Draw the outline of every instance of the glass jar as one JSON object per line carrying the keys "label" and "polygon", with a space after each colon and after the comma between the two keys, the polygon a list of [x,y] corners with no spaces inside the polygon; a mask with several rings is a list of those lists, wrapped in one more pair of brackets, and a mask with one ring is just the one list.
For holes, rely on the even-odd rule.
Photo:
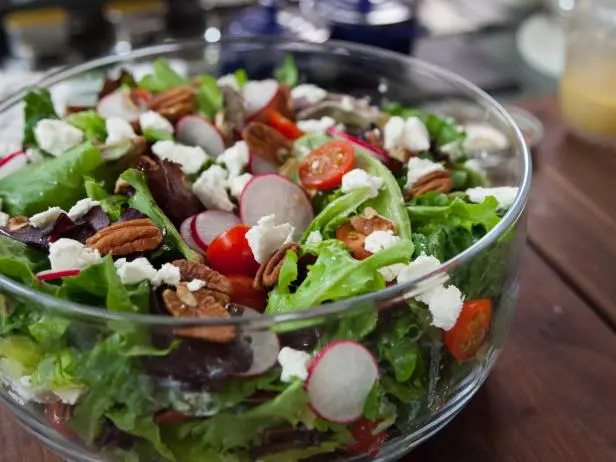
{"label": "glass jar", "polygon": [[577,0],[568,19],[567,36],[566,64],[560,85],[560,98],[562,114],[574,132],[595,140],[616,144],[616,2],[612,0]]}

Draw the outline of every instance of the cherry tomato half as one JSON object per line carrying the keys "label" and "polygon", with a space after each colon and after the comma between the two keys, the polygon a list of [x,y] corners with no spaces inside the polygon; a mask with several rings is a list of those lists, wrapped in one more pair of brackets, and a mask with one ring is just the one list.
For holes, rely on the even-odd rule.
{"label": "cherry tomato half", "polygon": [[268,114],[267,124],[275,129],[280,133],[286,138],[290,140],[294,140],[304,135],[304,132],[300,130],[294,122],[288,119],[275,110]]}
{"label": "cherry tomato half", "polygon": [[72,416],[73,407],[60,401],[55,401],[46,404],[44,410],[44,416],[48,423],[59,433],[67,437],[74,437],[76,433],[67,423]]}
{"label": "cherry tomato half", "polygon": [[351,454],[368,454],[372,457],[375,457],[378,453],[387,436],[385,431],[376,434],[372,434],[380,421],[370,421],[364,418],[362,418],[350,425],[350,431],[355,441],[347,446],[346,445],[345,451]]}
{"label": "cherry tomato half", "polygon": [[322,190],[326,190],[334,188],[340,185],[343,176],[352,169],[355,161],[354,147],[349,141],[331,141],[316,149],[306,156],[300,165],[299,172],[301,183],[307,188]]}
{"label": "cherry tomato half", "polygon": [[242,274],[231,274],[226,276],[231,284],[233,289],[233,293],[231,297],[232,302],[252,308],[262,313],[266,307],[267,301],[266,291],[262,290],[258,290],[253,287],[253,278]]}
{"label": "cherry tomato half", "polygon": [[348,221],[336,229],[336,239],[342,241],[351,252],[354,259],[362,260],[372,255],[372,254],[365,249],[365,244],[366,236],[363,234],[355,230],[351,224]]}
{"label": "cherry tomato half", "polygon": [[245,225],[238,225],[226,231],[214,239],[207,248],[207,258],[209,266],[215,270],[226,275],[229,274],[243,274],[254,277],[260,265],[255,260],[245,235],[251,228]]}
{"label": "cherry tomato half", "polygon": [[491,324],[492,314],[492,302],[488,299],[478,299],[465,302],[460,315],[456,323],[452,329],[444,333],[444,342],[449,352],[457,361],[462,362],[474,357],[483,344],[489,330]]}

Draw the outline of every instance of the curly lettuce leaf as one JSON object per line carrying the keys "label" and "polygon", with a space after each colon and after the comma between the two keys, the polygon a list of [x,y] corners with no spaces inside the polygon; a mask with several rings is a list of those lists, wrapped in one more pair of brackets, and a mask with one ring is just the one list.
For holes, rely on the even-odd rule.
{"label": "curly lettuce leaf", "polygon": [[0,197],[3,202],[3,209],[12,216],[21,215],[30,216],[53,206],[57,206],[67,210],[85,196],[85,191],[83,177],[88,175],[93,176],[100,173],[103,162],[99,149],[93,146],[89,141],[68,151],[61,156],[32,164],[7,177],[0,179]]}
{"label": "curly lettuce leaf", "polygon": [[108,193],[101,183],[87,176],[84,180],[84,185],[87,195],[90,199],[98,201],[102,209],[112,222],[118,221],[120,218],[124,209],[128,207],[128,197],[121,195],[113,195]]}
{"label": "curly lettuce leaf", "polygon": [[199,85],[196,91],[196,95],[197,105],[201,113],[211,120],[213,120],[218,112],[222,111],[223,107],[223,94],[215,78],[209,75],[202,75],[199,79]]}
{"label": "curly lettuce leaf", "polygon": [[274,71],[274,76],[280,83],[285,84],[290,87],[293,87],[297,85],[299,77],[299,74],[293,55],[287,54],[281,66]]}
{"label": "curly lettuce leaf", "polygon": [[143,129],[142,131],[143,135],[148,142],[154,143],[158,141],[173,141],[174,139],[173,135],[167,132],[159,130],[149,129]]}
{"label": "curly lettuce leaf", "polygon": [[66,122],[83,131],[87,140],[104,142],[107,136],[106,125],[105,119],[93,110],[88,110],[75,113],[69,115],[64,119]]}
{"label": "curly lettuce leaf", "polygon": [[169,219],[156,204],[148,187],[143,173],[135,169],[130,169],[121,174],[121,178],[135,189],[135,194],[129,198],[129,202],[130,206],[147,215],[158,227],[166,230],[164,241],[170,249],[175,250],[182,254],[186,259],[199,262],[202,261],[202,257],[188,246],[181,237],[178,231]]}
{"label": "curly lettuce leaf", "polygon": [[126,409],[115,409],[105,414],[111,420],[115,426],[121,430],[149,441],[160,455],[169,460],[175,460],[175,458],[170,450],[161,440],[160,428],[154,422],[152,416],[142,416],[137,414],[133,411]]}
{"label": "curly lettuce leaf", "polygon": [[340,241],[330,240],[321,243],[318,247],[318,256],[316,261],[310,268],[307,276],[295,290],[291,291],[290,276],[297,275],[297,262],[293,263],[292,256],[293,252],[288,252],[277,284],[270,294],[266,311],[268,313],[284,313],[297,311],[329,301],[334,301],[349,298],[369,292],[380,290],[385,287],[384,280],[377,270],[385,266],[408,261],[413,252],[413,243],[408,240],[402,240],[390,248],[381,251],[361,261],[353,259]]}
{"label": "curly lettuce leaf", "polygon": [[[410,205],[407,212],[415,224],[420,226],[441,224],[449,228],[454,229],[459,227],[471,231],[474,226],[479,225],[488,231],[498,224],[500,220],[497,210],[499,205],[497,200],[493,197],[489,196],[480,204],[468,203],[459,198],[455,198],[446,205]],[[436,195],[435,200],[442,199],[444,195]]]}
{"label": "curly lettuce leaf", "polygon": [[23,376],[32,373],[44,356],[44,351],[37,343],[30,338],[24,335],[13,335],[0,338],[0,358],[5,358],[20,366],[20,370]]}
{"label": "curly lettuce leaf", "polygon": [[46,254],[9,237],[0,234],[0,273],[23,284],[39,289],[47,285],[40,283],[36,278],[34,274],[47,268],[49,264],[48,259]]}
{"label": "curly lettuce leaf", "polygon": [[153,64],[153,72],[143,77],[139,83],[138,86],[154,93],[162,92],[170,88],[187,84],[188,80],[184,77],[180,75],[173,69],[168,61],[159,57]]}
{"label": "curly lettuce leaf", "polygon": [[34,134],[34,128],[39,121],[45,119],[58,119],[49,90],[42,88],[36,88],[29,91],[24,98],[24,115],[25,123],[24,138],[23,142],[24,146],[36,145],[36,140]]}
{"label": "curly lettuce leaf", "polygon": [[245,86],[249,79],[248,80],[248,75],[245,69],[237,69],[233,74],[235,78],[239,88],[241,89]]}

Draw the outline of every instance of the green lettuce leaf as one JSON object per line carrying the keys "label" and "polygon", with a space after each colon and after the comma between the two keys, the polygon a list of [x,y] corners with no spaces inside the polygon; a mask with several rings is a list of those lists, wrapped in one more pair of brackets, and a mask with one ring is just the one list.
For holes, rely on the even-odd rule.
{"label": "green lettuce leaf", "polygon": [[129,205],[147,215],[158,227],[166,230],[164,241],[170,249],[179,252],[188,260],[201,262],[202,257],[188,246],[181,237],[178,231],[169,219],[158,206],[154,200],[150,192],[144,177],[143,173],[135,169],[129,169],[120,176],[135,189],[135,194],[129,198]]}
{"label": "green lettuce leaf", "polygon": [[173,135],[167,132],[159,130],[148,129],[144,129],[142,132],[146,140],[151,143],[154,143],[158,141],[163,141],[167,140],[172,142],[174,139]]}
{"label": "green lettuce leaf", "polygon": [[25,125],[24,138],[23,142],[24,146],[36,145],[36,140],[34,134],[34,128],[39,121],[45,119],[58,119],[50,93],[48,89],[40,88],[35,88],[27,93],[24,98],[24,113]]}
{"label": "green lettuce leaf", "polygon": [[84,132],[87,140],[104,142],[107,137],[106,124],[105,119],[93,110],[89,110],[70,114],[64,120]]}
{"label": "green lettuce leaf", "polygon": [[112,222],[118,221],[120,218],[124,209],[128,206],[128,197],[121,195],[113,195],[108,193],[101,183],[89,177],[84,177],[84,184],[87,196],[91,199],[99,202],[101,207]]}
{"label": "green lettuce leaf", "polygon": [[237,69],[233,74],[235,78],[239,88],[241,89],[245,86],[248,81],[248,75],[245,69]]}
{"label": "green lettuce leaf", "polygon": [[408,213],[414,223],[420,226],[442,224],[449,228],[463,228],[471,232],[473,227],[480,224],[487,232],[499,223],[500,219],[497,213],[498,205],[498,201],[493,197],[489,196],[481,204],[468,203],[459,198],[455,198],[447,205],[439,205],[435,206],[423,205],[412,205],[408,207]]}
{"label": "green lettuce leaf", "polygon": [[[39,283],[34,274],[48,268],[49,262],[46,254],[11,238],[0,235],[0,273],[23,284],[42,290],[48,284]],[[49,290],[44,291],[49,292]]]}
{"label": "green lettuce leaf", "polygon": [[167,459],[172,460],[176,460],[172,453],[161,440],[160,429],[154,422],[152,416],[139,416],[127,409],[115,409],[106,413],[106,417],[112,421],[117,428],[128,433],[142,438],[148,441],[153,445],[157,452]]}
{"label": "green lettuce leaf", "polygon": [[48,354],[38,363],[31,377],[31,381],[33,385],[48,389],[56,390],[71,389],[84,387],[84,384],[76,380],[73,374],[77,357],[76,359],[75,351],[69,348],[61,349],[63,350]]}
{"label": "green lettuce leaf", "polygon": [[40,346],[29,337],[22,335],[12,335],[0,339],[0,357],[8,359],[20,365],[23,375],[32,373],[43,358],[44,352]]}
{"label": "green lettuce leaf", "polygon": [[62,344],[60,342],[71,323],[68,319],[48,313],[43,313],[35,320],[33,318],[28,326],[28,333],[38,342],[43,346],[48,347],[56,347]]}
{"label": "green lettuce leaf", "polygon": [[298,69],[297,69],[293,55],[289,54],[285,56],[283,64],[278,68],[274,72],[274,76],[280,83],[285,84],[291,88],[297,85],[299,76]]}
{"label": "green lettuce leaf", "polygon": [[199,87],[197,88],[196,95],[197,105],[201,113],[211,120],[213,120],[218,112],[222,111],[223,107],[223,96],[219,86],[215,78],[209,75],[204,75],[199,78]]}
{"label": "green lettuce leaf", "polygon": [[[315,264],[311,266],[308,275],[292,293],[287,277],[279,279],[276,286],[270,293],[266,313],[283,313],[296,311],[326,302],[344,299],[382,289],[385,285],[384,281],[377,269],[396,263],[408,262],[410,256],[413,252],[413,243],[408,240],[403,240],[391,247],[375,254],[361,261],[353,259],[340,241],[330,240],[321,243],[318,248],[318,256]],[[286,273],[297,273],[297,268],[284,268],[293,252],[288,252],[283,267]]]}
{"label": "green lettuce leaf", "polygon": [[154,61],[153,66],[153,73],[143,77],[138,86],[152,92],[156,93],[164,91],[170,88],[187,84],[188,80],[177,73],[165,59],[159,58]]}
{"label": "green lettuce leaf", "polygon": [[301,159],[310,153],[317,148],[328,142],[332,140],[330,136],[323,134],[309,134],[304,136],[303,136],[294,141],[293,148],[294,153],[297,158]]}
{"label": "green lettuce leaf", "polygon": [[12,216],[19,215],[30,216],[53,206],[57,206],[67,210],[76,202],[85,196],[83,177],[87,175],[93,175],[103,164],[99,150],[88,142],[72,149],[58,157],[41,162],[31,164],[15,173],[7,177],[0,179],[0,197],[3,202],[3,209]]}
{"label": "green lettuce leaf", "polygon": [[331,437],[312,446],[306,448],[294,449],[261,455],[258,459],[263,462],[292,462],[304,460],[320,454],[324,454],[333,452],[343,447],[352,441],[352,436],[348,430],[334,433]]}

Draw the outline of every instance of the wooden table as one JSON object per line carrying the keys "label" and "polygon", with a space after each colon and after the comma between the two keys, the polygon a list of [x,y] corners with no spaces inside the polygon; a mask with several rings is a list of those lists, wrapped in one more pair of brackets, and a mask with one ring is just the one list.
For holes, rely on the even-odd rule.
{"label": "wooden table", "polygon": [[[547,98],[526,105],[545,123],[546,136],[536,154],[533,190],[529,208],[529,241],[524,263],[520,300],[514,325],[504,351],[487,383],[454,421],[440,433],[404,459],[408,462],[615,462],[616,457],[616,315],[616,186],[610,182],[616,174],[616,152],[586,144],[567,135],[560,122],[555,99]],[[55,458],[14,424],[6,411],[0,409],[0,462],[57,462]]]}

